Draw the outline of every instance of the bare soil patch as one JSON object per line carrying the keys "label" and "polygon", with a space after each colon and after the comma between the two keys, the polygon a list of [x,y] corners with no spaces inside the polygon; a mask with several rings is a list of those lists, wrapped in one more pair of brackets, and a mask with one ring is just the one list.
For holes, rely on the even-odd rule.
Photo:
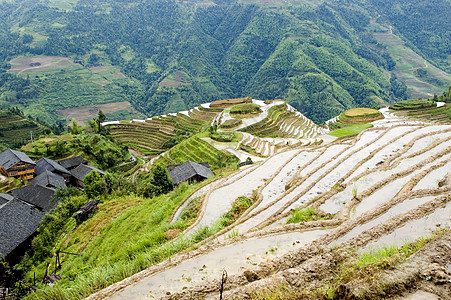
{"label": "bare soil patch", "polygon": [[178,81],[169,79],[163,79],[159,84],[160,87],[177,87],[181,85],[183,83]]}
{"label": "bare soil patch", "polygon": [[117,72],[119,73],[116,73],[112,75],[114,79],[115,78],[123,78],[126,76],[121,72]]}
{"label": "bare soil patch", "polygon": [[122,102],[116,102],[101,104],[85,106],[73,108],[68,108],[63,110],[59,110],[58,113],[59,115],[64,117],[69,120],[74,119],[80,123],[85,123],[91,119],[97,114],[99,110],[106,114],[114,112],[120,110],[132,110],[130,103],[126,101]]}
{"label": "bare soil patch", "polygon": [[[64,57],[51,56],[27,57],[18,57],[10,61],[11,67],[10,72],[31,72],[49,70],[66,67],[68,66],[77,65],[73,61],[68,58]],[[30,64],[39,64],[41,65],[30,66]]]}
{"label": "bare soil patch", "polygon": [[251,97],[246,97],[242,98],[228,99],[219,100],[212,102],[211,101],[210,108],[221,108],[221,109],[236,105],[238,104],[249,103],[252,101]]}

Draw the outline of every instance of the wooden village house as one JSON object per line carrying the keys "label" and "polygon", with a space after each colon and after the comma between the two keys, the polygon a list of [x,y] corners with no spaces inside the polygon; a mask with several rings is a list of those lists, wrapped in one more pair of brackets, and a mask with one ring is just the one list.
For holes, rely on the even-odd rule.
{"label": "wooden village house", "polygon": [[4,176],[9,177],[13,177],[28,180],[33,178],[34,174],[35,162],[28,157],[25,153],[10,149],[8,149],[0,154],[0,171]]}
{"label": "wooden village house", "polygon": [[184,181],[190,181],[188,182],[197,181],[201,181],[205,179],[210,178],[213,174],[209,166],[208,162],[197,163],[189,160],[184,163],[176,165],[168,165],[167,169],[171,178],[172,182],[176,185]]}

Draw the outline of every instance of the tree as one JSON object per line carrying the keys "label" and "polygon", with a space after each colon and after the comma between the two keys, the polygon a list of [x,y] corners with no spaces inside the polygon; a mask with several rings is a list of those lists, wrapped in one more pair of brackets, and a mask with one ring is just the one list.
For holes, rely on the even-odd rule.
{"label": "tree", "polygon": [[72,119],[72,123],[69,127],[69,131],[73,134],[75,134],[73,135],[79,134],[81,133],[81,129],[76,120],[74,119]]}
{"label": "tree", "polygon": [[155,186],[157,194],[160,194],[169,192],[172,188],[173,187],[172,182],[167,171],[164,167],[160,165],[156,165],[156,166],[152,168],[152,179],[150,180],[150,184]]}
{"label": "tree", "polygon": [[84,189],[85,193],[89,198],[93,198],[98,197],[106,193],[106,187],[105,183],[97,172],[95,169],[88,174],[85,177],[83,181],[84,185]]}
{"label": "tree", "polygon": [[105,114],[101,111],[103,110],[99,110],[98,115],[98,122],[101,123],[105,122],[106,118]]}

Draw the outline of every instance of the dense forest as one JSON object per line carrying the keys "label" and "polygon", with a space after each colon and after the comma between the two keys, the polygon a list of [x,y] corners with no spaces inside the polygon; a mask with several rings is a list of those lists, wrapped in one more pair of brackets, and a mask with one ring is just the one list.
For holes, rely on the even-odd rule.
{"label": "dense forest", "polygon": [[[152,115],[187,109],[201,103],[223,98],[247,96],[263,99],[284,99],[315,122],[320,123],[351,107],[361,106],[376,107],[408,97],[407,85],[393,73],[396,63],[386,48],[373,37],[370,27],[376,24],[395,27],[397,34],[406,40],[406,44],[441,69],[450,72],[450,20],[446,13],[451,10],[451,3],[445,0],[425,1],[357,1],[353,0],[325,1],[318,5],[296,4],[279,6],[273,5],[244,4],[235,1],[195,2],[182,3],[171,1],[134,1],[78,0],[73,6],[65,1],[19,0],[0,4],[0,106],[4,108],[13,105],[34,116],[44,118],[51,123],[63,122],[58,110],[85,105],[126,100],[141,113]],[[68,58],[77,64],[42,74],[10,72],[11,60],[21,56],[32,57],[55,56]],[[95,72],[87,69],[93,66],[114,66],[125,76],[102,82],[85,80]],[[434,83],[442,89],[448,86],[450,78]]]}

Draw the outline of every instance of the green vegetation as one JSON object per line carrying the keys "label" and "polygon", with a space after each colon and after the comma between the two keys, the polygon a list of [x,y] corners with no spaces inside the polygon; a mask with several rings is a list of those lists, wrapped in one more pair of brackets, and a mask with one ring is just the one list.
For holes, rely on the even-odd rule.
{"label": "green vegetation", "polygon": [[146,155],[157,155],[174,146],[193,135],[199,132],[203,129],[207,122],[195,116],[192,118],[180,113],[175,116],[171,115],[164,117],[155,117],[143,123],[122,123],[119,125],[111,125],[107,126],[108,129],[115,138],[121,141],[128,146],[137,150]]}
{"label": "green vegetation", "polygon": [[[161,261],[176,253],[194,246],[198,242],[228,226],[240,216],[255,200],[244,197],[238,197],[230,210],[211,226],[201,228],[189,238],[176,238],[180,232],[192,224],[201,205],[200,198],[194,199],[184,210],[176,222],[169,224],[168,220],[175,208],[202,183],[195,185],[182,184],[170,193],[147,199],[131,195],[120,195],[116,192],[103,199],[96,213],[77,227],[72,215],[87,199],[86,195],[75,195],[76,190],[60,190],[58,196],[64,199],[52,213],[48,215],[40,226],[39,235],[33,240],[34,256],[26,256],[18,268],[26,272],[25,281],[31,284],[35,273],[37,278],[42,278],[47,268],[51,270],[56,268],[63,279],[53,286],[48,286],[38,283],[39,290],[29,295],[26,299],[79,299]],[[60,253],[62,263],[61,269],[57,269],[52,258],[56,250],[80,254],[76,256]]]}
{"label": "green vegetation", "polygon": [[15,179],[17,178],[9,177],[11,178],[6,178],[6,179],[0,182],[0,193],[6,193],[11,190],[22,186],[24,184],[22,184],[20,179]]}
{"label": "green vegetation", "polygon": [[320,220],[324,220],[330,218],[327,216],[320,216],[313,208],[309,207],[300,210],[296,209],[292,210],[291,215],[287,220],[287,224],[293,223],[306,222]]}
{"label": "green vegetation", "polygon": [[408,116],[413,116],[413,117],[422,119],[424,118],[430,121],[441,122],[451,122],[451,106],[450,104],[446,104],[446,105],[442,107],[423,110],[414,111],[410,111],[408,112]]}
{"label": "green vegetation", "polygon": [[344,137],[356,135],[360,133],[360,132],[364,130],[372,127],[374,125],[368,124],[354,124],[347,126],[333,131],[329,133],[329,134],[336,137]]}
{"label": "green vegetation", "polygon": [[227,142],[238,141],[238,140],[237,136],[239,135],[234,132],[216,132],[214,133],[209,135],[211,139],[221,142]]}
{"label": "green vegetation", "polygon": [[288,135],[280,130],[280,125],[285,121],[291,121],[292,125],[302,124],[302,120],[294,116],[294,113],[288,111],[286,104],[281,104],[271,107],[268,111],[268,116],[261,121],[241,129],[240,131],[248,132],[256,136],[261,137],[278,137],[276,136],[284,137]]}
{"label": "green vegetation", "polygon": [[[246,3],[223,1],[213,6],[181,2],[155,1],[106,3],[101,1],[48,1],[39,4],[20,1],[4,1],[0,3],[0,18],[5,21],[0,26],[0,104],[4,107],[17,106],[27,113],[53,123],[62,121],[58,116],[58,110],[95,103],[129,101],[137,111],[152,115],[194,107],[200,103],[219,99],[249,96],[262,99],[284,99],[315,122],[320,123],[350,108],[359,106],[376,107],[390,101],[405,99],[407,89],[397,69],[395,61],[389,54],[394,52],[373,36],[388,26],[371,21],[375,10],[382,15],[378,22],[385,19],[407,39],[405,48],[401,48],[401,55],[411,48],[445,70],[449,71],[449,39],[445,29],[449,23],[446,13],[450,7],[449,1],[439,0],[432,6],[423,0],[417,0],[412,4],[405,0],[398,0],[393,3],[343,1],[274,2],[270,5],[257,1]],[[449,83],[449,75],[436,68],[433,73],[427,65],[415,67],[420,70],[416,76],[431,86],[440,88]],[[423,27],[418,28],[417,15],[421,16]],[[29,66],[30,62],[40,62],[41,66]],[[127,118],[124,111],[115,117]]]}
{"label": "green vegetation", "polygon": [[41,134],[49,134],[52,130],[50,128],[30,118],[24,116],[22,112],[14,107],[8,110],[0,110],[0,153],[8,148],[18,148],[23,145],[30,142],[31,138],[38,139]]}
{"label": "green vegetation", "polygon": [[161,164],[165,166],[171,164],[180,164],[188,160],[191,160],[195,162],[208,162],[212,170],[223,168],[229,166],[235,165],[239,162],[237,158],[227,152],[218,150],[212,146],[207,142],[203,141],[197,134],[183,141],[167,151],[165,155],[157,159],[156,163]]}
{"label": "green vegetation", "polygon": [[399,110],[403,110],[418,109],[435,107],[436,105],[435,101],[429,100],[420,100],[410,99],[412,100],[407,100],[398,102],[390,106],[390,109]]}
{"label": "green vegetation", "polygon": [[242,103],[244,104],[239,104],[234,106],[230,109],[230,113],[233,114],[250,114],[257,113],[261,112],[260,106],[256,104],[250,103]]}
{"label": "green vegetation", "polygon": [[[443,94],[439,96],[435,95],[431,98],[423,101],[419,100],[409,100],[407,103],[401,102],[396,103],[395,105],[400,104],[400,109],[398,108],[399,113],[403,113],[418,119],[434,122],[447,123],[451,122],[451,86]],[[436,107],[436,102],[444,102],[444,105],[440,107]]]}
{"label": "green vegetation", "polygon": [[220,125],[220,128],[225,129],[232,129],[241,125],[242,124],[242,120],[240,119],[228,119]]}

